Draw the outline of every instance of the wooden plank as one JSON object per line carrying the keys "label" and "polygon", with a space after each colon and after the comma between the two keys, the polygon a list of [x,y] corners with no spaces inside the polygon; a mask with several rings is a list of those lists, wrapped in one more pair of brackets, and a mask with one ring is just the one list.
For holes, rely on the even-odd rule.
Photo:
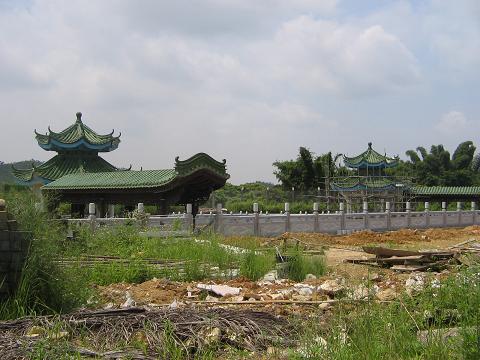
{"label": "wooden plank", "polygon": [[403,250],[396,249],[392,249],[381,247],[372,247],[364,246],[363,249],[366,253],[373,254],[377,256],[378,257],[382,257],[403,256],[412,256],[419,255],[421,254],[417,251]]}

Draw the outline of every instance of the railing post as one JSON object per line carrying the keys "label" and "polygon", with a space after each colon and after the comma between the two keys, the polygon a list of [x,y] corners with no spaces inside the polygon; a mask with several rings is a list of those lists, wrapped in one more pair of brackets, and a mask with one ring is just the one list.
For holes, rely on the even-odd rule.
{"label": "railing post", "polygon": [[259,206],[257,202],[253,203],[254,222],[254,234],[255,236],[259,236],[260,235],[259,226]]}
{"label": "railing post", "polygon": [[115,216],[115,208],[114,204],[109,204],[108,207],[108,217],[110,218],[114,218]]}
{"label": "railing post", "polygon": [[407,228],[410,228],[411,226],[411,204],[408,200],[408,202],[406,202],[406,206],[407,220]]}
{"label": "railing post", "polygon": [[387,226],[387,230],[390,230],[391,228],[391,216],[390,207],[390,203],[388,200],[385,204],[385,210],[387,215],[386,218]]}
{"label": "railing post", "polygon": [[187,231],[193,231],[193,224],[194,226],[193,219],[193,207],[191,203],[187,203],[186,206],[185,224]]}
{"label": "railing post", "polygon": [[476,223],[476,205],[475,201],[472,201],[471,204],[472,220],[472,225],[475,225]]}
{"label": "railing post", "polygon": [[339,205],[339,209],[341,217],[340,220],[340,232],[341,234],[345,233],[345,205],[342,201]]}
{"label": "railing post", "polygon": [[369,202],[365,201],[363,203],[364,224],[364,229],[369,229],[369,218],[368,203]]}
{"label": "railing post", "polygon": [[89,213],[90,227],[92,231],[94,231],[96,226],[96,208],[95,203],[89,203],[88,210],[89,208]]}
{"label": "railing post", "polygon": [[458,221],[458,222],[459,227],[462,223],[462,204],[461,202],[457,202]]}
{"label": "railing post", "polygon": [[285,215],[285,232],[289,232],[290,230],[290,205],[287,201],[284,205]]}
{"label": "railing post", "polygon": [[215,232],[218,232],[222,230],[223,228],[223,216],[222,211],[223,207],[221,203],[217,203],[216,207],[216,211],[214,225]]}
{"label": "railing post", "polygon": [[447,225],[447,204],[446,202],[442,202],[442,217],[443,227],[446,227]]}
{"label": "railing post", "polygon": [[425,210],[424,208],[425,216],[425,227],[428,228],[430,224],[430,206],[429,202],[425,202]]}
{"label": "railing post", "polygon": [[319,206],[318,202],[314,202],[313,206],[314,222],[314,232],[319,232]]}

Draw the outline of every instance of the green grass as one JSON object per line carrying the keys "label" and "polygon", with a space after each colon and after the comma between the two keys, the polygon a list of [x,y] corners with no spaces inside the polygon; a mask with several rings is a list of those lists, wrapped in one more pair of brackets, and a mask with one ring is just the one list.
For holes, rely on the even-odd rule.
{"label": "green grass", "polygon": [[[291,359],[313,358],[318,359],[433,359],[480,359],[480,267],[477,266],[463,271],[458,275],[453,275],[439,288],[428,286],[422,293],[412,298],[406,296],[402,299],[386,305],[372,302],[356,305],[345,305],[337,308],[334,318],[330,320],[327,327],[321,327],[315,319],[306,324],[303,333],[303,353],[291,353]],[[430,330],[451,327],[458,327],[464,329],[459,338],[447,341],[433,337],[430,342],[423,344],[417,338],[417,330]],[[433,314],[433,318],[426,318],[425,314]],[[452,318],[452,312],[458,315]],[[321,337],[327,345],[322,344]]]}
{"label": "green grass", "polygon": [[324,275],[327,271],[325,261],[323,256],[305,256],[300,250],[294,250],[290,255],[290,260],[286,263],[284,263],[283,272],[284,272],[283,276],[295,281],[300,282],[305,280],[307,274],[312,274],[316,276],[320,276]]}
{"label": "green grass", "polygon": [[275,260],[273,254],[274,253],[266,252],[260,254],[256,253],[254,249],[250,249],[243,257],[243,260],[240,267],[240,275],[252,280],[257,280],[263,277],[266,273],[274,268],[275,264]]}

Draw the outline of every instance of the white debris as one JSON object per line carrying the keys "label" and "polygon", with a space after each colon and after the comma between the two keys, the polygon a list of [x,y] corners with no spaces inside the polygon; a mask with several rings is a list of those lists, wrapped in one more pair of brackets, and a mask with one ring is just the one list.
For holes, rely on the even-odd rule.
{"label": "white debris", "polygon": [[311,280],[315,280],[318,278],[313,274],[307,274],[305,278],[306,281]]}
{"label": "white debris", "polygon": [[198,285],[197,283],[197,288],[204,290],[206,290],[212,292],[217,295],[224,297],[225,296],[230,296],[239,295],[241,288],[233,287],[231,287],[227,285],[217,285],[203,284],[199,283]]}
{"label": "white debris", "polygon": [[262,281],[269,282],[273,282],[277,280],[278,279],[278,275],[277,270],[272,270],[263,276]]}
{"label": "white debris", "polygon": [[423,276],[419,274],[415,274],[417,275],[413,275],[406,280],[405,286],[407,293],[412,294],[410,293],[421,291],[424,287],[424,276]]}
{"label": "white debris", "polygon": [[124,308],[132,307],[136,305],[136,303],[131,294],[128,290],[125,295],[126,299],[126,300],[122,306]]}
{"label": "white debris", "polygon": [[331,280],[327,280],[322,284],[318,287],[318,290],[327,294],[328,295],[333,295],[333,296],[345,290],[345,288],[338,279],[335,279]]}
{"label": "white debris", "polygon": [[299,295],[306,296],[311,296],[313,293],[315,289],[315,287],[311,285],[299,283],[294,285],[294,291],[296,291]]}

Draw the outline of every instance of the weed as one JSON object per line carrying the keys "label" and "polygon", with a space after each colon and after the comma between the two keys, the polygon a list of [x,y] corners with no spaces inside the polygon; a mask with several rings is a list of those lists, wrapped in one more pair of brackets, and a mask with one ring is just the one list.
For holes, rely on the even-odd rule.
{"label": "weed", "polygon": [[292,280],[299,282],[304,280],[307,274],[312,274],[316,276],[320,276],[326,274],[326,267],[324,257],[320,256],[315,256],[307,257],[302,254],[300,250],[296,250],[287,258],[289,259],[284,268],[285,276]]}
{"label": "weed", "polygon": [[258,280],[274,267],[274,259],[273,254],[269,253],[264,253],[260,254],[256,253],[254,249],[251,249],[243,256],[243,260],[240,267],[240,274],[245,277],[252,280]]}

